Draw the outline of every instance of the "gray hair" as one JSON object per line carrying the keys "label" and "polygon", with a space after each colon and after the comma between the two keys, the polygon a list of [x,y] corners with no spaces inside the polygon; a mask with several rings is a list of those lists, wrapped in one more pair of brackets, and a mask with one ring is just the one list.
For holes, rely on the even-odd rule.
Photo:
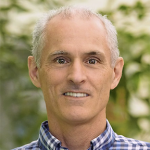
{"label": "gray hair", "polygon": [[32,54],[35,60],[36,64],[39,69],[40,65],[40,62],[42,49],[44,48],[45,44],[46,36],[46,32],[45,30],[46,26],[50,20],[54,17],[58,15],[60,15],[65,18],[71,18],[71,17],[79,14],[82,17],[87,18],[95,16],[101,20],[103,24],[107,34],[106,37],[108,46],[110,50],[111,56],[111,66],[114,67],[117,59],[119,56],[118,44],[117,37],[117,33],[115,28],[112,24],[110,20],[108,20],[106,16],[102,16],[101,14],[93,12],[93,11],[89,9],[84,7],[74,6],[71,6],[67,7],[63,7],[55,10],[51,10],[40,19],[37,23],[33,32],[33,41]]}

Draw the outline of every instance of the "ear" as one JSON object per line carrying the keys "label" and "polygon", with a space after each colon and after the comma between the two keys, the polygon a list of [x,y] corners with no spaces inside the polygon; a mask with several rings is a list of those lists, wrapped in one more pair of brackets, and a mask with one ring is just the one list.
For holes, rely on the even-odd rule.
{"label": "ear", "polygon": [[38,68],[37,67],[33,56],[29,56],[28,59],[28,63],[29,75],[32,82],[35,86],[39,88],[40,87],[40,83],[38,73]]}
{"label": "ear", "polygon": [[111,85],[111,89],[114,89],[118,84],[121,78],[122,74],[122,73],[124,62],[122,57],[119,57],[116,62],[115,67],[113,69],[113,77]]}

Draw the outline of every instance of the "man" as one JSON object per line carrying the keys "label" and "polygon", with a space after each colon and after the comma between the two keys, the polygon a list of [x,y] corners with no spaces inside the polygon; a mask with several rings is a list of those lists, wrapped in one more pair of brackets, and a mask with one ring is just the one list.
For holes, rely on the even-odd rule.
{"label": "man", "polygon": [[69,7],[51,11],[38,22],[33,35],[33,48],[32,52],[33,56],[28,56],[28,61],[29,73],[31,80],[36,87],[41,88],[43,93],[47,111],[48,121],[42,123],[40,130],[39,139],[29,144],[15,149],[22,150],[67,150],[65,149],[74,150],[105,150],[107,149],[112,150],[120,149],[125,150],[129,149],[136,150],[150,150],[150,143],[138,141],[120,136],[114,133],[109,123],[106,119],[106,108],[109,98],[110,90],[115,88],[118,84],[122,74],[122,70],[124,62],[122,57],[119,57],[119,52],[117,44],[116,30],[108,19],[85,8],[75,7]]}

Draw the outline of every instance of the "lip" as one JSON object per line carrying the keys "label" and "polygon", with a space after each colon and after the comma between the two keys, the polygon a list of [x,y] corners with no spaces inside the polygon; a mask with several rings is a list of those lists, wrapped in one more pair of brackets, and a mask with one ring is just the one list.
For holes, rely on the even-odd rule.
{"label": "lip", "polygon": [[86,92],[78,91],[66,91],[68,92],[64,92],[63,95],[67,97],[81,98],[84,98],[89,96],[90,95]]}

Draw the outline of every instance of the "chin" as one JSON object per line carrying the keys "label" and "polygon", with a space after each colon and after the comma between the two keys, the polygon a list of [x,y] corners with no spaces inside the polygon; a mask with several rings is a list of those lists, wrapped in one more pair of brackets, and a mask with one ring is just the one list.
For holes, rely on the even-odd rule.
{"label": "chin", "polygon": [[76,112],[78,113],[74,112],[71,113],[70,111],[69,116],[68,115],[64,117],[66,121],[70,124],[74,124],[75,125],[79,124],[83,124],[89,121],[90,119],[91,121],[92,116],[91,118],[89,113],[86,113],[86,114],[81,111]]}

